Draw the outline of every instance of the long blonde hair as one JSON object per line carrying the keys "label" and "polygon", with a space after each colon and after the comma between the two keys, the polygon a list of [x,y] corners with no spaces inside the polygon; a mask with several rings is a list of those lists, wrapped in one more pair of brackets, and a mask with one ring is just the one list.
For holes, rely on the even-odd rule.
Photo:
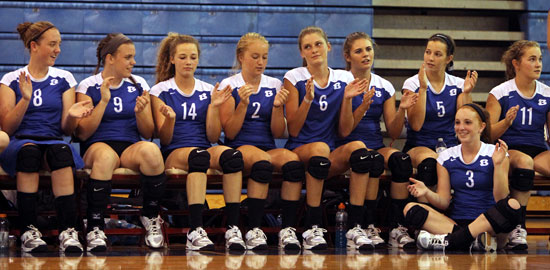
{"label": "long blonde hair", "polygon": [[239,70],[242,68],[242,64],[239,59],[239,58],[246,50],[250,44],[254,41],[259,41],[263,42],[269,46],[269,42],[265,39],[265,37],[258,33],[253,32],[249,32],[242,36],[239,40],[237,44],[235,58],[235,62],[233,68],[235,70]]}

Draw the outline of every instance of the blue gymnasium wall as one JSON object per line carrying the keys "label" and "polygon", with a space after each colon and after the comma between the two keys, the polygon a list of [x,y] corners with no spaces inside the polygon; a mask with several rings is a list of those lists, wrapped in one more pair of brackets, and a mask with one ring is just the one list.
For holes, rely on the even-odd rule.
{"label": "blue gymnasium wall", "polygon": [[525,38],[529,40],[533,40],[540,43],[543,57],[543,73],[540,78],[545,84],[550,85],[550,55],[548,50],[547,37],[547,20],[548,12],[550,9],[550,0],[525,0],[525,6],[526,12],[521,15],[520,22],[521,31],[525,32]]}
{"label": "blue gymnasium wall", "polygon": [[152,86],[154,82],[154,68],[158,46],[163,37],[169,32],[175,32],[192,35],[198,39],[201,45],[201,55],[197,77],[211,83],[217,82],[231,74],[235,56],[235,47],[240,36],[248,32],[258,32],[265,36],[271,44],[267,74],[281,79],[287,70],[301,65],[297,42],[297,37],[301,29],[310,25],[320,26],[326,31],[333,48],[329,56],[329,64],[335,68],[343,68],[345,64],[342,58],[342,44],[346,35],[354,31],[363,31],[371,35],[372,29],[373,12],[370,1],[344,0],[307,0],[303,1],[285,0],[185,0],[181,1],[169,0],[158,1],[140,0],[119,0],[116,4],[111,1],[62,1],[44,2],[32,1],[12,2],[0,1],[0,48],[0,76],[26,64],[29,57],[16,31],[17,24],[24,21],[48,20],[55,24],[62,34],[62,51],[55,66],[71,71],[78,82],[91,75],[97,62],[96,55],[97,42],[109,32],[121,32],[131,37],[136,46],[136,66],[133,73],[143,76]]}

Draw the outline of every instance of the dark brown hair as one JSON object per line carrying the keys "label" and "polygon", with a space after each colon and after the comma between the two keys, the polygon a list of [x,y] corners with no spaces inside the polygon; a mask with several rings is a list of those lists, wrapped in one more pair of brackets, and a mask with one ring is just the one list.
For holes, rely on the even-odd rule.
{"label": "dark brown hair", "polygon": [[[447,57],[448,56],[454,55],[454,53],[456,45],[454,40],[448,35],[440,33],[437,33],[433,35],[428,39],[428,42],[433,41],[437,41],[441,42],[446,45],[447,49],[446,50]],[[453,66],[454,64],[452,60],[447,65],[445,70],[450,72],[453,71]]]}
{"label": "dark brown hair", "polygon": [[505,64],[506,68],[506,77],[508,80],[513,78],[516,76],[515,69],[512,63],[514,59],[520,62],[521,58],[524,54],[526,49],[533,47],[540,47],[539,43],[535,41],[524,40],[520,40],[513,43],[502,55],[501,62]]}
{"label": "dark brown hair", "polygon": [[[105,58],[106,54],[103,50],[109,43],[112,39],[116,37],[120,37],[120,35],[124,36],[123,34],[119,33],[110,33],[104,38],[99,42],[96,52],[96,56],[98,61],[95,69],[94,74],[98,74],[100,66],[105,64]],[[113,55],[117,52],[116,51],[120,45],[125,44],[133,44],[133,41],[128,38],[124,38],[125,41],[121,43],[117,46],[112,48],[113,52],[106,53],[109,54]],[[140,92],[141,94],[142,89],[140,85],[135,80],[131,74],[129,78],[129,80],[136,86]],[[102,53],[104,54],[102,57]]]}
{"label": "dark brown hair", "polygon": [[345,41],[343,45],[343,49],[344,59],[346,62],[346,70],[350,71],[351,67],[351,63],[346,60],[346,56],[350,56],[350,51],[352,46],[355,41],[361,39],[365,39],[371,42],[371,43],[374,47],[375,44],[372,39],[369,35],[363,32],[353,32],[347,36]]}

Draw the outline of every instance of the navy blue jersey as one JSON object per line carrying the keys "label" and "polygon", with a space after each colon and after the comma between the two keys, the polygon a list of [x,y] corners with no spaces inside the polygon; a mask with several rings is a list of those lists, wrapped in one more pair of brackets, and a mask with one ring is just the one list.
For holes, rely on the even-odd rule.
{"label": "navy blue jersey", "polygon": [[172,140],[169,145],[161,145],[162,152],[170,151],[184,147],[198,147],[207,148],[212,147],[206,135],[206,122],[208,107],[211,101],[211,93],[214,87],[212,85],[195,78],[195,82],[194,91],[189,95],[182,92],[176,84],[174,78],[161,82],[152,87],[151,91],[151,95],[156,96],[173,109],[176,115],[176,118]]}
{"label": "navy blue jersey", "polygon": [[501,113],[499,117],[499,121],[505,118],[507,111],[512,107],[519,105],[519,110],[515,119],[512,124],[501,137],[507,144],[516,146],[521,145],[527,145],[534,146],[546,149],[547,145],[545,141],[544,132],[544,127],[547,121],[547,115],[550,110],[550,88],[537,80],[534,96],[530,97],[526,97],[519,91],[514,79],[511,79],[493,88],[490,92],[498,101],[501,107]]}
{"label": "navy blue jersey", "polygon": [[61,137],[63,133],[61,129],[61,123],[63,107],[62,99],[62,95],[77,84],[73,76],[70,72],[49,66],[48,74],[43,78],[38,80],[32,77],[28,71],[28,67],[24,67],[6,74],[1,78],[1,83],[9,87],[14,91],[16,99],[16,105],[22,97],[19,87],[19,76],[22,71],[31,76],[33,91],[30,103],[20,124],[14,135],[18,135],[22,134],[29,135],[37,135],[57,137]]}
{"label": "navy blue jersey", "polygon": [[[342,70],[334,70],[329,68],[329,79],[326,87],[322,88],[315,83],[315,95],[302,128],[296,138],[290,135],[285,147],[291,150],[301,145],[316,142],[324,142],[328,144],[331,150],[336,147],[337,131],[337,126],[340,108],[346,86],[354,80],[353,76],[350,72]],[[306,84],[311,75],[306,67],[299,67],[287,72],[284,77],[298,90],[300,105],[306,93]]]}
{"label": "navy blue jersey", "polygon": [[[115,141],[136,142],[141,140],[136,120],[136,116],[134,111],[136,100],[143,92],[149,90],[149,86],[143,78],[132,74],[138,86],[134,85],[129,78],[123,79],[119,85],[111,88],[111,97],[98,127],[94,133],[84,143],[89,145],[95,142],[110,140]],[[100,88],[103,81],[101,73],[89,77],[82,81],[77,88],[77,92],[87,95],[91,98],[94,106],[98,104],[101,99],[101,95]]]}
{"label": "navy blue jersey", "polygon": [[[32,96],[29,105],[21,122],[14,135],[33,135],[55,137],[61,137],[63,133],[61,126],[63,108],[62,95],[77,84],[73,76],[70,72],[55,68],[50,66],[46,76],[41,79],[35,79],[29,74],[27,66],[9,73],[3,76],[0,82],[13,90],[15,94],[16,104],[22,98],[19,86],[18,79],[21,72],[24,71],[31,77],[33,89]],[[84,162],[71,145],[62,140],[53,138],[49,140],[19,139],[14,136],[12,136],[7,147],[0,155],[0,162],[4,170],[13,177],[15,177],[18,151],[26,144],[46,145],[65,144],[71,149],[75,168],[79,169],[84,166]]]}
{"label": "navy blue jersey", "polygon": [[[438,139],[442,137],[447,146],[453,146],[459,144],[455,136],[454,125],[455,115],[457,108],[457,98],[463,92],[464,80],[460,78],[445,73],[445,81],[443,89],[438,93],[434,91],[428,80],[428,88],[426,92],[426,103],[424,124],[418,132],[413,130],[408,123],[406,124],[407,130],[407,143],[416,146],[424,146],[434,150]],[[402,89],[407,89],[417,93],[419,89],[419,85],[418,74],[407,79],[404,84]]]}
{"label": "navy blue jersey", "polygon": [[482,143],[480,149],[476,157],[468,164],[464,162],[461,150],[461,145],[454,146],[440,153],[437,159],[438,163],[447,169],[449,174],[451,187],[454,191],[451,211],[449,216],[454,220],[462,219],[473,220],[496,204],[493,195],[493,186],[494,166],[492,156],[495,149],[495,145]]}
{"label": "navy blue jersey", "polygon": [[[253,145],[265,149],[271,149],[276,148],[273,136],[271,130],[271,120],[273,104],[275,96],[280,89],[282,84],[280,80],[262,74],[259,89],[249,97],[249,102],[244,121],[240,130],[236,137],[232,140],[225,138],[225,145],[235,148],[244,145]],[[220,85],[220,89],[224,89],[227,84],[233,89],[232,95],[235,100],[235,108],[239,104],[240,100],[238,89],[246,84],[241,73],[240,73],[223,80]]]}
{"label": "navy blue jersey", "polygon": [[[372,102],[369,108],[354,130],[345,138],[338,140],[337,145],[343,145],[349,142],[358,140],[364,142],[368,149],[379,149],[384,147],[380,124],[380,120],[383,114],[384,103],[395,94],[395,90],[391,83],[378,75],[371,73],[370,84],[368,88],[370,90],[373,86],[375,89],[375,94],[372,98]],[[354,111],[363,103],[363,95],[362,94],[353,98],[352,103],[352,110]]]}

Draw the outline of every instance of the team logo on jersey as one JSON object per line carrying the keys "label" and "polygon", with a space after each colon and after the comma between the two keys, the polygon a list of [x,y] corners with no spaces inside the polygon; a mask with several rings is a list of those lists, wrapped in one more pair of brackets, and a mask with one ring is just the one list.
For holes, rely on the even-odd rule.
{"label": "team logo on jersey", "polygon": [[457,89],[455,88],[456,89],[451,89],[450,92],[450,96],[456,96],[457,94]]}
{"label": "team logo on jersey", "polygon": [[451,161],[449,162],[453,162],[457,159],[453,157],[452,157],[449,159]]}
{"label": "team logo on jersey", "polygon": [[335,83],[333,89],[334,87],[334,90],[340,89],[341,87],[341,86],[340,82],[337,82]]}
{"label": "team logo on jersey", "polygon": [[382,95],[381,91],[375,91],[376,98],[377,97],[382,97]]}
{"label": "team logo on jersey", "polygon": [[480,166],[488,166],[489,164],[488,160],[487,159],[483,159],[481,160],[480,161]]}
{"label": "team logo on jersey", "polygon": [[207,97],[206,93],[203,93],[200,95],[199,96],[200,101],[207,99]]}
{"label": "team logo on jersey", "polygon": [[547,105],[547,101],[544,99],[539,99],[538,101],[538,105],[541,106]]}
{"label": "team logo on jersey", "polygon": [[128,86],[127,90],[128,90],[129,93],[135,92],[137,89],[133,86]]}
{"label": "team logo on jersey", "polygon": [[266,90],[265,93],[265,97],[269,97],[273,96],[273,91],[270,90]]}
{"label": "team logo on jersey", "polygon": [[50,84],[50,85],[54,86],[52,85],[56,85],[60,82],[56,79],[51,79]]}

